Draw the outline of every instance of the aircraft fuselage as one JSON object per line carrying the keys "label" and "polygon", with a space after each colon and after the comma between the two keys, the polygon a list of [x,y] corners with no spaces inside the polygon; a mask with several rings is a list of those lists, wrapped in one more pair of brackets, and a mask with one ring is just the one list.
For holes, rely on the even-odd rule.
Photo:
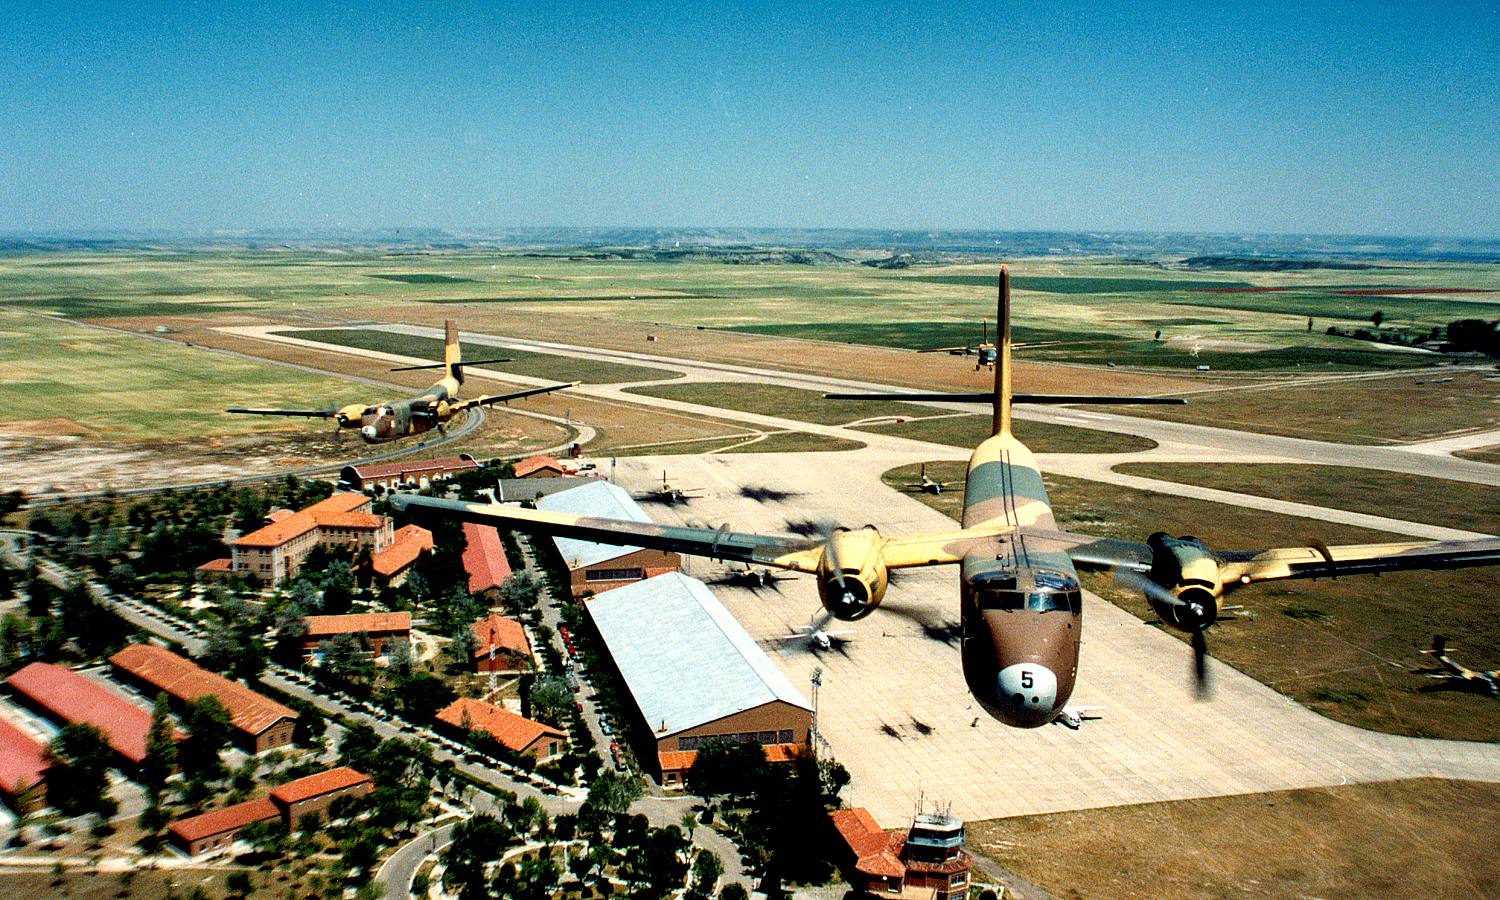
{"label": "aircraft fuselage", "polygon": [[359,420],[359,435],[366,444],[378,444],[429,431],[446,421],[451,415],[447,408],[450,399],[457,396],[458,384],[452,377],[447,377],[417,397],[384,403],[366,408]]}
{"label": "aircraft fuselage", "polygon": [[[1076,677],[1081,631],[1081,590],[1073,564],[1066,553],[1030,547],[1019,533],[1010,533],[970,553],[960,564],[960,589],[963,667],[969,690],[991,716],[1013,727],[1038,727],[1055,719],[1070,698]],[[1042,479],[1031,452],[1008,432],[983,441],[972,454],[967,475],[963,522],[965,528],[996,524],[1057,528]]]}

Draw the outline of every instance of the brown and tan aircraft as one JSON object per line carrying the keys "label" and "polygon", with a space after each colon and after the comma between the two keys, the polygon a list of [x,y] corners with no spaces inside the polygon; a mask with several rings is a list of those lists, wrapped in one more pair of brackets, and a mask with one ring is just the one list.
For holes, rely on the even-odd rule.
{"label": "brown and tan aircraft", "polygon": [[[339,429],[358,429],[361,438],[368,444],[378,444],[436,429],[442,433],[447,422],[459,412],[482,406],[524,398],[575,386],[580,382],[562,383],[464,400],[459,398],[464,375],[458,331],[452,321],[445,321],[445,362],[436,364],[396,367],[389,371],[406,371],[443,368],[445,377],[416,397],[368,405],[363,403],[350,404],[337,409],[306,410],[234,407],[227,409],[228,413],[334,419]],[[511,361],[507,359],[490,359],[468,363],[474,365]]]}
{"label": "brown and tan aircraft", "polygon": [[1081,636],[1082,596],[1077,569],[1112,570],[1120,580],[1141,590],[1164,623],[1191,634],[1198,686],[1206,686],[1204,631],[1220,617],[1226,593],[1260,581],[1500,564],[1500,540],[1301,547],[1215,553],[1195,538],[1172,538],[1160,532],[1143,543],[1093,537],[1058,530],[1035,457],[1011,432],[1012,403],[1181,403],[1176,399],[1012,394],[1008,278],[1003,266],[999,277],[999,354],[992,394],[829,394],[829,398],[993,403],[993,434],[975,449],[969,461],[961,528],[937,533],[887,538],[874,527],[834,530],[814,538],[668,526],[396,494],[392,502],[414,514],[444,515],[492,525],[606,543],[656,548],[750,564],[814,573],[824,607],[839,620],[860,620],[881,604],[892,569],[936,565],[958,565],[963,669],[970,692],[994,718],[1014,727],[1037,727],[1062,716],[1076,681]]}
{"label": "brown and tan aircraft", "polygon": [[1431,648],[1419,652],[1437,659],[1437,666],[1419,670],[1419,674],[1443,681],[1437,687],[1486,694],[1492,697],[1500,697],[1500,670],[1472,670],[1450,658],[1445,636],[1436,634]]}
{"label": "brown and tan aircraft", "polygon": [[966,345],[918,350],[919,353],[930,353],[945,352],[954,355],[976,356],[975,372],[985,368],[994,370],[998,353],[996,345],[990,341],[987,328],[987,321],[982,321],[982,340],[977,344],[971,343]]}

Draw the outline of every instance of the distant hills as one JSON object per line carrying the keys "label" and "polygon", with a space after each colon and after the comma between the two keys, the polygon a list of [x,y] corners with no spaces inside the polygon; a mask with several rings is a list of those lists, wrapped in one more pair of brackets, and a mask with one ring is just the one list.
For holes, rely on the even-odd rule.
{"label": "distant hills", "polygon": [[281,229],[181,233],[159,232],[43,232],[0,234],[0,252],[179,249],[189,246],[260,250],[354,250],[411,253],[472,250],[532,251],[546,254],[665,259],[708,259],[737,264],[789,263],[819,265],[857,264],[898,267],[956,261],[1039,256],[1108,257],[1172,263],[1190,268],[1253,271],[1338,267],[1328,260],[1383,260],[1500,262],[1500,240],[1419,237],[1034,231],[728,228],[540,228],[442,229],[427,228],[320,231]]}

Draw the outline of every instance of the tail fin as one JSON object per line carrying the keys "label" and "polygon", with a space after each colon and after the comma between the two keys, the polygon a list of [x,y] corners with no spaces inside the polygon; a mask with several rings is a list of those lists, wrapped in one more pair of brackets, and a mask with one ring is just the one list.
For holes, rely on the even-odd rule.
{"label": "tail fin", "polygon": [[461,348],[458,330],[453,320],[445,320],[445,357],[444,361],[445,375],[452,377],[461,385],[464,380],[461,357]]}
{"label": "tail fin", "polygon": [[1442,635],[1435,635],[1432,646],[1429,650],[1423,651],[1426,655],[1431,655],[1436,657],[1440,657],[1446,654],[1446,637]]}
{"label": "tail fin", "polygon": [[992,435],[1010,434],[1011,430],[1011,403],[1012,395],[1011,370],[1010,280],[1007,267],[1002,264],[998,278],[996,357]]}

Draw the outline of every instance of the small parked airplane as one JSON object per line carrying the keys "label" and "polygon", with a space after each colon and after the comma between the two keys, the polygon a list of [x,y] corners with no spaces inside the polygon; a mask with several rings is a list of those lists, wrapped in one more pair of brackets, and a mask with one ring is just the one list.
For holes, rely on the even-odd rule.
{"label": "small parked airplane", "polygon": [[1483,671],[1470,669],[1452,660],[1447,654],[1446,636],[1436,634],[1431,648],[1419,652],[1436,658],[1438,666],[1417,671],[1431,678],[1444,680],[1443,687],[1500,697],[1500,670]]}

